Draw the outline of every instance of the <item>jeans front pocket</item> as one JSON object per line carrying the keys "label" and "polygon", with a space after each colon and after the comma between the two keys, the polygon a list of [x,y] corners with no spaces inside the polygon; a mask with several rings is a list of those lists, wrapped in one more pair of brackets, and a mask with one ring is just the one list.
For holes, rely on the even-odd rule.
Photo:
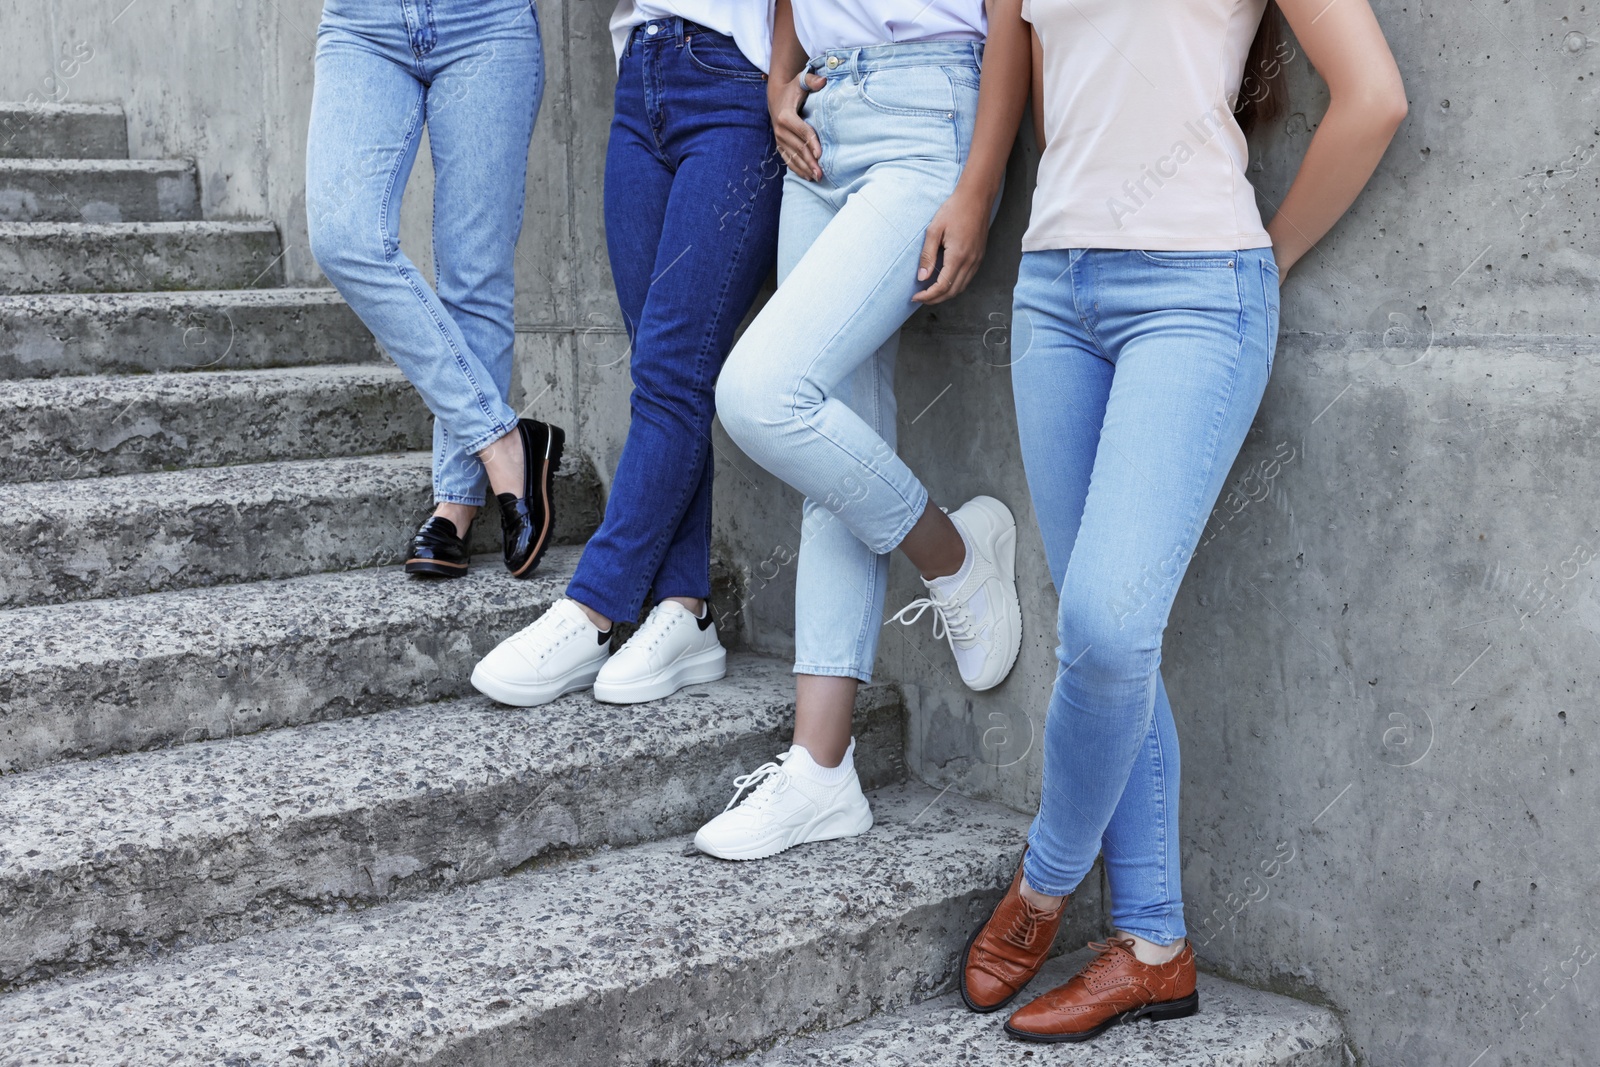
{"label": "jeans front pocket", "polygon": [[1266,323],[1265,334],[1268,373],[1270,373],[1274,363],[1280,323],[1280,285],[1279,272],[1269,248],[1261,260],[1262,289]]}
{"label": "jeans front pocket", "polygon": [[711,31],[701,30],[692,30],[685,35],[684,51],[693,65],[703,72],[714,76],[735,78],[759,82],[765,80],[765,75],[747,59],[732,38]]}
{"label": "jeans front pocket", "polygon": [[949,119],[954,117],[956,106],[954,87],[950,77],[941,66],[931,65],[888,67],[869,72],[860,83],[859,90],[864,103],[876,110],[890,115]]}
{"label": "jeans front pocket", "polygon": [[1213,251],[1159,251],[1137,250],[1137,255],[1147,263],[1164,267],[1214,269],[1234,269],[1236,260],[1233,256]]}

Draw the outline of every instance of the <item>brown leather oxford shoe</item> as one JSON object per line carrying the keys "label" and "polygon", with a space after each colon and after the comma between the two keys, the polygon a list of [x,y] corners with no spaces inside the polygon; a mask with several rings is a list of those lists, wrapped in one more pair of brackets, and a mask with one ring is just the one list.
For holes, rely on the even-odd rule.
{"label": "brown leather oxford shoe", "polygon": [[991,916],[970,938],[963,956],[960,986],[961,997],[971,1010],[982,1013],[994,1012],[1008,1005],[1041,968],[1056,937],[1068,901],[1065,897],[1055,910],[1047,911],[1035,907],[1020,895],[1023,876],[1020,864],[1011,885]]}
{"label": "brown leather oxford shoe", "polygon": [[1168,964],[1146,965],[1134,957],[1132,939],[1115,939],[1089,945],[1100,954],[1065,984],[1050,990],[1013,1014],[1004,1029],[1015,1038],[1038,1042],[1070,1042],[1090,1040],[1118,1023],[1147,1018],[1158,1021],[1186,1017],[1198,1011],[1194,954],[1188,943]]}

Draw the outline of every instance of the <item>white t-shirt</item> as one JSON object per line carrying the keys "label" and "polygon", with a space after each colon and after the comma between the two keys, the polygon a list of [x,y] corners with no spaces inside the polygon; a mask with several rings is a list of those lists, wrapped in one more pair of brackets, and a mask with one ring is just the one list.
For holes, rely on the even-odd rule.
{"label": "white t-shirt", "polygon": [[774,0],[620,0],[609,25],[619,63],[633,27],[655,19],[678,17],[697,23],[734,39],[742,53],[761,71],[768,72],[770,67]]}
{"label": "white t-shirt", "polygon": [[795,25],[800,42],[810,57],[832,49],[921,41],[985,40],[987,33],[985,0],[792,0]]}
{"label": "white t-shirt", "polygon": [[[1249,149],[1229,106],[1240,91],[1247,53],[1262,18],[1266,0],[1023,0],[1023,13],[1041,37],[1044,59],[1044,123],[1047,141],[1022,249],[1103,248],[1158,250],[1229,250],[1270,246],[1246,172]],[[1256,72],[1246,92],[1262,84]]]}

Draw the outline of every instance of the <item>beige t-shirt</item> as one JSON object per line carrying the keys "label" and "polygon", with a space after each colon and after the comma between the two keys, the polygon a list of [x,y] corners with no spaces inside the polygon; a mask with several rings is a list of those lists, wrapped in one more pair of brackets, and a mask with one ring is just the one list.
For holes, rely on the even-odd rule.
{"label": "beige t-shirt", "polygon": [[1023,0],[1023,13],[1040,35],[1044,58],[1044,123],[1048,145],[1041,161],[1024,251],[1069,248],[1127,248],[1153,250],[1241,249],[1270,246],[1246,172],[1249,150],[1229,105],[1239,92],[1248,50],[1262,18],[1266,0]]}

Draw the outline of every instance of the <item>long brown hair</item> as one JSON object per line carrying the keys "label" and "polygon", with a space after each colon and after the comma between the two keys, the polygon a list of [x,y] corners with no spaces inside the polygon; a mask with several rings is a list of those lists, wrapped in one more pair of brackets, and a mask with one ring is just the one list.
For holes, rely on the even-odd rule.
{"label": "long brown hair", "polygon": [[1283,17],[1275,0],[1268,0],[1260,25],[1249,49],[1240,90],[1233,107],[1235,116],[1242,130],[1247,134],[1261,124],[1278,118],[1286,113],[1288,104],[1285,66],[1288,58],[1285,48]]}

